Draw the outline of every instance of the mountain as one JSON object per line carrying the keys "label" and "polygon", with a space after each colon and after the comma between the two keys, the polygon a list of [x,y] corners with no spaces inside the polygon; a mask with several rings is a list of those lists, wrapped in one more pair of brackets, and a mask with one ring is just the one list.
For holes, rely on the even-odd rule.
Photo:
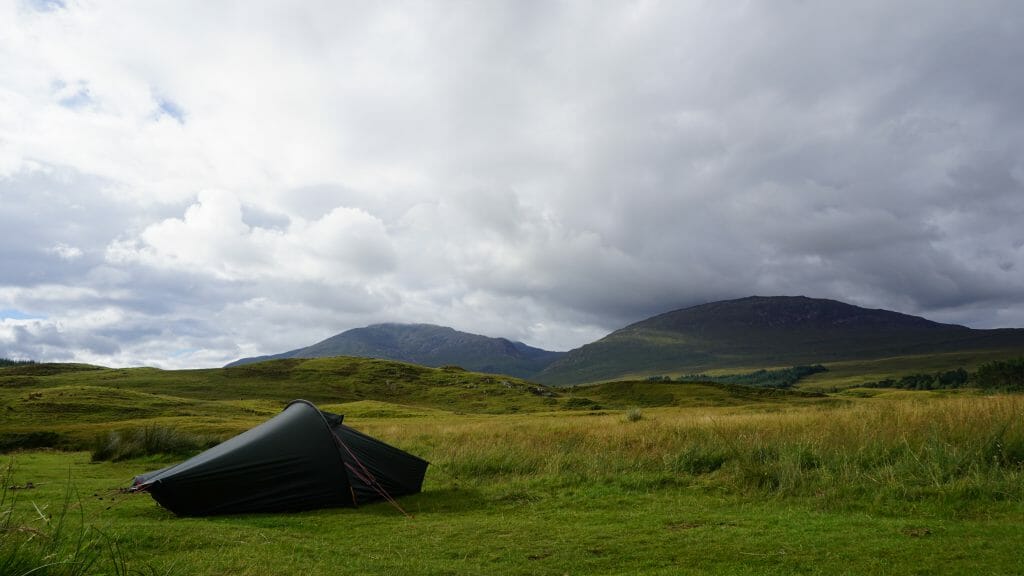
{"label": "mountain", "polygon": [[365,357],[406,362],[433,367],[456,365],[471,371],[504,374],[519,377],[533,376],[565,353],[547,351],[502,338],[494,338],[457,331],[451,328],[425,324],[408,324],[386,323],[349,330],[307,347],[273,355],[241,359],[226,365],[230,367],[281,358],[313,358],[339,356]]}
{"label": "mountain", "polygon": [[533,377],[534,381],[560,385],[602,381],[629,376],[700,372],[713,369],[779,366],[957,351],[1019,348],[1024,352],[1024,329],[978,330],[885,310],[868,309],[832,300],[803,297],[754,297],[705,304],[661,314],[618,330],[595,342],[571,351]]}
{"label": "mountain", "polygon": [[747,369],[968,351],[997,350],[1024,351],[1024,329],[978,330],[885,310],[863,308],[837,301],[799,296],[753,297],[715,302],[664,313],[622,328],[595,342],[566,353],[546,351],[517,342],[461,332],[450,328],[424,324],[379,324],[347,331],[310,346],[279,354],[238,360],[227,367],[274,359],[349,356],[393,360],[433,367],[456,365],[472,371],[505,374],[553,385],[577,384],[651,375],[694,373],[717,369]]}

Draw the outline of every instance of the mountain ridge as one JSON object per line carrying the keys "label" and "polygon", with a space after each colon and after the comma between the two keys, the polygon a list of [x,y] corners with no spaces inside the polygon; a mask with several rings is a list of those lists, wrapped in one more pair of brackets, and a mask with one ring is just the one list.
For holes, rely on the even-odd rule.
{"label": "mountain ridge", "polygon": [[471,371],[496,373],[519,377],[535,374],[564,353],[548,351],[504,338],[495,338],[459,331],[452,328],[430,324],[381,323],[342,332],[309,346],[278,354],[244,358],[229,363],[224,367],[233,367],[268,360],[288,358],[314,358],[336,356],[375,358],[413,363],[431,367],[456,365]]}
{"label": "mountain ridge", "polygon": [[1024,350],[1024,329],[1011,328],[980,330],[954,324],[946,324],[890,310],[865,308],[835,300],[797,296],[751,296],[743,298],[711,302],[658,314],[616,330],[598,340],[567,352],[552,352],[504,339],[461,332],[451,328],[427,324],[384,323],[348,330],[310,346],[275,355],[246,358],[230,363],[229,367],[278,358],[312,358],[330,356],[356,356],[408,362],[434,367],[455,365],[474,371],[504,374],[551,385],[570,385],[669,373],[682,374],[729,368],[775,367],[963,351],[998,350]]}
{"label": "mountain ridge", "polygon": [[794,296],[751,296],[744,298],[712,302],[659,314],[617,330],[599,340],[570,351],[534,377],[536,381],[548,384],[574,384],[582,381],[591,382],[660,371],[692,372],[729,367],[756,366],[778,366],[960,350],[1020,347],[1024,352],[1024,329],[979,330],[953,324],[944,324],[920,317],[882,309],[869,309],[834,300]]}

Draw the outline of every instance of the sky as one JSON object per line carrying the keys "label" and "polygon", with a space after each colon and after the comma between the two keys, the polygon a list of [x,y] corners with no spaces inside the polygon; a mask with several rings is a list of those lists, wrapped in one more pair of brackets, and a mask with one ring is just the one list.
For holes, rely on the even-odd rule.
{"label": "sky", "polygon": [[165,368],[196,368],[303,347],[345,330],[380,322],[429,322],[554,350],[573,349],[650,315],[707,302],[753,295],[803,295],[883,308],[978,328],[1024,327],[1024,5],[1017,0],[701,1],[448,1],[444,2],[0,0],[0,357]]}

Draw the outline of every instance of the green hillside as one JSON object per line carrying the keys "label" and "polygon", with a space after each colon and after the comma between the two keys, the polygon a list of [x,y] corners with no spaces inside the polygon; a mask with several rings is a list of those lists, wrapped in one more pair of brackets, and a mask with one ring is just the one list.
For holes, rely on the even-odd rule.
{"label": "green hillside", "polygon": [[598,341],[569,352],[533,378],[546,384],[564,385],[667,373],[681,374],[705,372],[730,368],[774,367],[900,357],[928,356],[956,352],[976,352],[986,356],[993,351],[1006,351],[1007,355],[1020,354],[1024,349],[1024,329],[980,330],[934,322],[921,318],[884,310],[867,309],[835,301],[802,297],[750,297],[707,304],[662,314],[623,328]]}
{"label": "green hillside", "polygon": [[324,408],[358,418],[409,418],[522,413],[558,413],[639,407],[703,407],[774,403],[832,401],[819,394],[709,383],[627,381],[557,390],[513,378],[470,372],[455,368],[439,369],[375,359],[339,357],[332,358],[276,360],[229,368],[194,370],[161,370],[150,368],[113,369],[81,364],[29,364],[0,367],[0,451],[23,447],[85,448],[98,434],[111,430],[129,430],[152,426],[164,426],[216,438],[237,433],[279,412],[287,402],[301,397]]}
{"label": "green hillside", "polygon": [[334,358],[277,360],[230,368],[195,370],[161,370],[150,368],[113,369],[79,364],[29,364],[0,367],[0,441],[17,444],[28,434],[46,432],[61,435],[44,443],[60,445],[64,441],[78,446],[97,431],[119,426],[129,428],[147,423],[166,424],[205,433],[238,432],[278,412],[287,402],[299,398],[335,408],[354,403],[356,413],[399,413],[436,410],[461,413],[493,414],[556,409],[563,398],[547,388],[513,378],[470,372],[455,368],[439,369],[382,360],[340,357]]}

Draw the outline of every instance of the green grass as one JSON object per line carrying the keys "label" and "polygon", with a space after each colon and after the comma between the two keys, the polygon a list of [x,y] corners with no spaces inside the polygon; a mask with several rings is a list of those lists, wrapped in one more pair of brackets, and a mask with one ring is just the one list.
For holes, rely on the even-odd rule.
{"label": "green grass", "polygon": [[[72,521],[67,532],[99,551],[87,573],[94,574],[826,574],[1024,574],[1019,548],[1024,535],[1024,396],[960,391],[949,393],[851,389],[836,395],[708,383],[621,382],[549,391],[518,380],[363,360],[277,361],[222,371],[113,370],[47,365],[0,368],[0,436],[32,448],[2,457],[16,464],[0,509],[0,564],[17,550],[29,564],[74,553],[76,540],[43,538],[51,526],[44,518],[65,510]],[[135,475],[182,459],[180,437],[226,437],[279,413],[287,394],[314,399],[324,409],[345,414],[348,424],[431,461],[422,494],[400,499],[411,519],[385,504],[305,513],[178,519],[144,494],[119,494]],[[39,451],[28,439],[81,449],[113,432],[148,446],[137,459],[93,462],[88,452]]]}
{"label": "green grass", "polygon": [[120,542],[103,529],[87,521],[87,510],[69,476],[63,485],[63,491],[48,501],[36,501],[31,493],[22,498],[21,493],[47,488],[45,484],[26,482],[19,484],[13,463],[8,463],[0,472],[0,575],[83,576],[91,574],[162,574],[149,564],[137,563],[135,567],[129,566]]}
{"label": "green grass", "polygon": [[554,391],[514,378],[455,370],[435,369],[394,362],[354,358],[325,358],[304,360],[279,360],[225,369],[164,371],[150,368],[114,369],[72,364],[41,364],[0,367],[0,447],[39,447],[38,433],[42,421],[46,432],[53,435],[45,445],[81,450],[91,446],[96,436],[115,430],[128,430],[152,424],[181,427],[188,432],[222,437],[236,434],[277,413],[288,402],[298,397],[329,406],[353,403],[387,403],[386,411],[423,412],[433,410],[467,413],[509,413],[555,409],[564,399]]}
{"label": "green grass", "polygon": [[23,398],[32,393],[47,392],[46,402],[59,395],[62,387],[75,387],[80,395],[86,392],[82,387],[123,390],[127,396],[133,392],[193,400],[258,399],[286,402],[301,396],[313,402],[376,400],[479,412],[506,412],[514,407],[505,399],[514,398],[522,409],[538,408],[547,403],[547,397],[523,392],[539,387],[515,378],[455,370],[437,369],[390,361],[340,357],[330,358],[277,360],[223,369],[165,371],[151,368],[109,369],[79,365],[41,364],[0,369],[0,389],[8,406],[24,391]]}
{"label": "green grass", "polygon": [[[90,463],[86,453],[27,452],[16,455],[15,485],[36,486],[19,494],[22,503],[60,505],[70,472],[89,525],[117,541],[126,565],[182,574],[565,574],[840,574],[1019,573],[1024,499],[1020,461],[993,458],[993,439],[1021,447],[1024,434],[1011,418],[1024,407],[1021,397],[943,399],[935,402],[887,401],[880,405],[800,406],[760,413],[731,407],[645,409],[641,420],[628,423],[620,412],[597,416],[576,414],[355,417],[351,424],[432,460],[423,494],[400,499],[411,520],[385,504],[305,513],[178,519],[144,495],[117,494],[133,475],[163,464],[150,461]],[[23,504],[16,514],[18,524],[38,529],[34,510]],[[899,423],[886,430],[879,422]]]}

